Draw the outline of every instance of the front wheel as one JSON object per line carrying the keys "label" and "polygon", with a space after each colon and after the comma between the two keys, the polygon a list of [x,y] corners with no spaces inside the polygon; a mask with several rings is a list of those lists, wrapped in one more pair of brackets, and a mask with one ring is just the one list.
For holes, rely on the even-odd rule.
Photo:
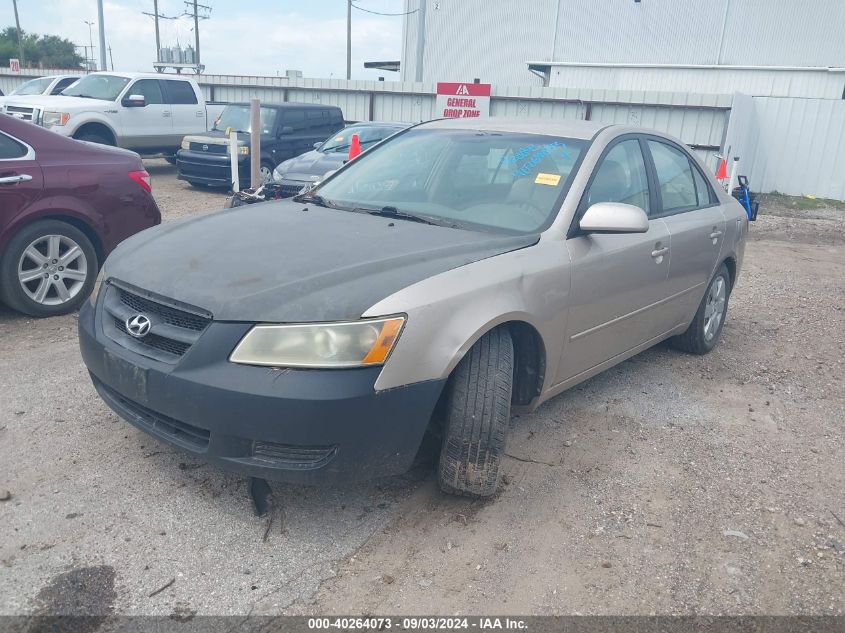
{"label": "front wheel", "polygon": [[34,317],[45,317],[69,313],[78,308],[90,293],[98,271],[98,263],[95,249],[87,236],[74,226],[58,220],[43,220],[26,226],[11,238],[0,261],[0,292],[5,303],[12,308]]}
{"label": "front wheel", "polygon": [[260,184],[265,184],[273,180],[273,175],[274,167],[271,163],[266,161],[262,161],[260,165],[259,173],[260,179]]}
{"label": "front wheel", "polygon": [[500,463],[505,451],[509,432],[513,378],[513,344],[509,331],[502,326],[486,334],[473,346],[454,371],[448,385],[445,427],[438,468],[438,481],[441,489],[447,493],[479,498],[490,497],[497,491],[500,473]]}
{"label": "front wheel", "polygon": [[673,338],[672,343],[677,349],[690,353],[701,355],[708,353],[717,345],[720,339],[727,311],[731,288],[730,274],[723,263],[713,277],[710,282],[693,320],[689,327],[684,333]]}

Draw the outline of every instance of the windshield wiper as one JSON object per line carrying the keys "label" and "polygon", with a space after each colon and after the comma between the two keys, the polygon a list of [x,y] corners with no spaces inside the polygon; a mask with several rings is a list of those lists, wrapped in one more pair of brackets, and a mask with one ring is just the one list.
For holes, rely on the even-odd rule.
{"label": "windshield wiper", "polygon": [[338,209],[340,208],[332,201],[318,195],[309,196],[307,192],[293,197],[292,200],[296,202],[306,203],[327,208]]}
{"label": "windshield wiper", "polygon": [[379,209],[356,208],[355,210],[367,213],[374,216],[394,218],[436,226],[442,226],[445,224],[428,218],[408,213],[400,210],[393,206],[386,206]]}

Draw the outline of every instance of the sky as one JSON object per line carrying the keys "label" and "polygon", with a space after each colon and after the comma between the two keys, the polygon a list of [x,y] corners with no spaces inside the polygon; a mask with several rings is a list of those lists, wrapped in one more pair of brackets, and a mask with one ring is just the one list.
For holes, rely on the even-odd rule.
{"label": "sky", "polygon": [[[346,0],[199,0],[200,4],[211,6],[210,19],[199,21],[201,60],[209,74],[277,75],[291,69],[302,70],[304,76],[346,78]],[[153,0],[105,0],[104,7],[107,47],[111,46],[115,70],[151,71],[155,55],[154,20],[141,12],[153,12]],[[85,21],[94,22],[93,43],[98,48],[97,0],[17,0],[22,30],[27,32],[60,35],[79,45],[89,45],[89,28]],[[402,17],[380,16],[353,9],[352,22],[352,78],[398,80],[398,73],[363,69],[363,61],[400,60],[402,44]],[[194,44],[193,19],[184,17],[177,20],[160,20],[161,46]],[[401,13],[404,9],[404,0],[353,0],[364,9],[385,13]],[[159,0],[159,12],[168,16],[182,14],[186,8],[184,0]],[[0,0],[0,28],[14,25],[13,0]]]}

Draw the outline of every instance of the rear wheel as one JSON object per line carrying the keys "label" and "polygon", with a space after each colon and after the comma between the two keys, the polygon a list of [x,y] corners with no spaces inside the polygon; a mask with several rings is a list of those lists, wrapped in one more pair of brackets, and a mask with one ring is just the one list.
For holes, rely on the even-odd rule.
{"label": "rear wheel", "polygon": [[505,452],[510,424],[510,413],[513,383],[513,344],[509,331],[502,326],[483,336],[471,349],[458,365],[449,381],[444,432],[438,469],[438,481],[442,490],[447,493],[480,498],[492,496],[496,491],[499,480],[501,459]]}
{"label": "rear wheel", "polygon": [[260,181],[261,184],[265,184],[271,181],[273,177],[273,173],[274,167],[271,163],[266,161],[262,161],[259,169]]}
{"label": "rear wheel", "polygon": [[682,334],[673,338],[671,342],[676,348],[686,352],[701,355],[705,354],[712,350],[719,342],[727,311],[731,287],[730,275],[726,267],[723,263],[711,280],[694,318],[688,329]]}
{"label": "rear wheel", "polygon": [[0,292],[5,303],[10,307],[31,316],[44,317],[68,313],[78,308],[90,293],[98,271],[96,251],[87,236],[74,226],[58,220],[44,220],[26,226],[11,238],[0,261]]}

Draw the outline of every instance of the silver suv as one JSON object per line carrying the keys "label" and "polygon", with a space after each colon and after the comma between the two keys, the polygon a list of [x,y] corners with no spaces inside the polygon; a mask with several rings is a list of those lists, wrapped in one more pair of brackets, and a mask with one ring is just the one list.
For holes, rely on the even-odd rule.
{"label": "silver suv", "polygon": [[78,318],[82,353],[99,394],[120,416],[148,433],[220,465],[252,476],[306,483],[327,483],[399,473],[409,468],[426,431],[442,438],[438,480],[446,492],[485,497],[495,493],[513,411],[531,411],[544,401],[666,338],[688,353],[705,354],[719,342],[731,291],[742,263],[747,221],[743,208],[714,182],[700,162],[678,141],[661,133],[585,122],[491,119],[435,121],[409,128],[352,161],[305,195],[161,225],[126,240],[107,260],[91,300]]}

